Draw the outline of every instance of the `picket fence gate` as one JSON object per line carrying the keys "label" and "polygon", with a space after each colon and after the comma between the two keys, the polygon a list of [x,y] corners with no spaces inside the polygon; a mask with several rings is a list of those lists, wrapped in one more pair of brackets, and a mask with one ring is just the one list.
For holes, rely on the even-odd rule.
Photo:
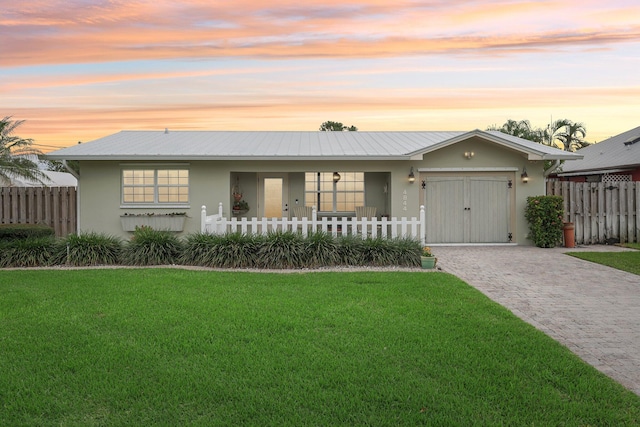
{"label": "picket fence gate", "polygon": [[425,241],[425,208],[421,205],[419,217],[405,218],[384,218],[328,217],[318,218],[316,208],[312,208],[312,218],[285,218],[259,218],[255,217],[249,218],[226,218],[223,214],[223,204],[219,202],[217,214],[207,215],[206,206],[202,206],[201,217],[201,232],[206,233],[219,234],[239,232],[245,234],[265,234],[275,231],[296,231],[305,236],[312,232],[323,231],[336,236],[355,235],[374,238],[378,237],[385,238],[410,237],[420,241],[424,247]]}
{"label": "picket fence gate", "polygon": [[46,224],[54,229],[56,236],[63,237],[76,232],[77,222],[76,208],[77,204],[77,187],[0,187],[0,224]]}
{"label": "picket fence gate", "polygon": [[573,223],[575,228],[575,244],[596,244],[636,242],[640,242],[640,182],[602,182],[596,183],[561,181],[547,181],[546,194],[562,196],[564,204],[564,221]]}

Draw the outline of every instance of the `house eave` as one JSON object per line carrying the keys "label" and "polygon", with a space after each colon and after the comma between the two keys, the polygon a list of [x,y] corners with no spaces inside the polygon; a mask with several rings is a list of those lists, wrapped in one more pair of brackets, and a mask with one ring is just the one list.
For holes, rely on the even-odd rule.
{"label": "house eave", "polygon": [[598,175],[611,173],[628,172],[632,171],[636,168],[632,167],[628,167],[624,168],[614,168],[595,170],[594,169],[581,171],[561,172],[556,174],[557,176],[566,177],[577,176]]}
{"label": "house eave", "polygon": [[205,155],[195,156],[160,156],[138,155],[96,155],[84,156],[80,155],[68,156],[53,155],[47,157],[54,160],[101,161],[147,161],[151,162],[162,161],[393,161],[405,161],[413,159],[409,156],[334,156],[336,155],[328,156],[209,156]]}

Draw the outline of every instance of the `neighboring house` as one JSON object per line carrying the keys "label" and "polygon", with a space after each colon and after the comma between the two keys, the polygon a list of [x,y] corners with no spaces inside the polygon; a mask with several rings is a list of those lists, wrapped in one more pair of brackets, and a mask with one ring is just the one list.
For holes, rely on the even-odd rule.
{"label": "neighboring house", "polygon": [[605,182],[640,181],[640,126],[630,130],[593,145],[588,146],[577,151],[577,154],[583,155],[583,159],[567,163],[562,166],[562,171],[555,174],[561,179],[580,182]]}
{"label": "neighboring house", "polygon": [[[431,243],[505,243],[532,244],[526,239],[528,228],[524,215],[527,196],[545,194],[544,160],[574,160],[582,156],[494,131],[448,132],[277,132],[166,131],[123,131],[91,142],[73,146],[48,154],[49,158],[59,160],[78,160],[80,165],[79,192],[79,230],[130,236],[121,225],[121,215],[181,212],[187,215],[183,233],[200,231],[200,207],[205,204],[211,212],[222,202],[225,216],[233,215],[234,194],[247,204],[236,215],[250,217],[290,216],[305,206],[316,206],[320,216],[354,216],[356,206],[374,207],[378,217],[418,217],[421,204],[426,206],[426,242]],[[525,170],[528,182],[522,178]]]}
{"label": "neighboring house", "polygon": [[51,171],[42,171],[47,177],[40,182],[23,178],[12,178],[9,187],[39,187],[43,186],[54,187],[77,187],[77,179],[70,173]]}

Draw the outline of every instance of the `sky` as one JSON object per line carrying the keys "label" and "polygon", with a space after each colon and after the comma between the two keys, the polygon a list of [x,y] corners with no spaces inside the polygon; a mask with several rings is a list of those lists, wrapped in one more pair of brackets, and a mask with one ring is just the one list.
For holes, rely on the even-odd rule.
{"label": "sky", "polygon": [[26,121],[15,133],[24,138],[33,138],[35,146],[45,152],[126,130],[315,130],[327,119],[357,126],[360,131],[468,131],[515,120],[529,120],[534,127],[545,127],[551,120],[568,119],[585,124],[588,142],[597,142],[640,125],[640,3],[636,0],[540,0],[536,1],[412,0],[269,0],[32,0],[26,1],[0,0],[0,116]]}

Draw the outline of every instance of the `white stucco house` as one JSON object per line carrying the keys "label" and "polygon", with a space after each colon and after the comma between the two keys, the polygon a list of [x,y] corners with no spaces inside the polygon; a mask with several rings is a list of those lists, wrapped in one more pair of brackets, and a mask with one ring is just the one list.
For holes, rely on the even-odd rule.
{"label": "white stucco house", "polygon": [[354,216],[358,207],[365,206],[377,217],[417,217],[421,204],[426,208],[425,240],[430,244],[532,244],[527,239],[528,225],[524,218],[526,197],[545,193],[543,161],[574,160],[582,156],[494,131],[446,132],[377,132],[165,131],[125,131],[50,153],[48,157],[55,160],[78,160],[80,165],[78,201],[79,230],[130,236],[120,221],[124,215],[184,213],[186,218],[181,233],[199,232],[201,205],[216,208],[221,201],[225,217],[295,217],[303,206],[315,206],[319,216],[337,217]]}

